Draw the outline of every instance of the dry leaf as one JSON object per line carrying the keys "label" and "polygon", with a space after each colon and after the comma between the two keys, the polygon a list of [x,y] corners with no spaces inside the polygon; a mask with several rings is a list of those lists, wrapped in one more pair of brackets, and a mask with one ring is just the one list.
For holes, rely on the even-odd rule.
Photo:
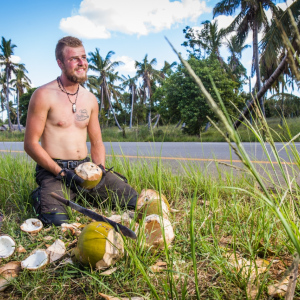
{"label": "dry leaf", "polygon": [[180,212],[182,210],[178,210],[176,209],[170,208],[170,212],[175,213]]}
{"label": "dry leaf", "polygon": [[55,237],[50,236],[46,236],[42,238],[45,240],[43,241],[49,241],[53,239]]}
{"label": "dry leaf", "polygon": [[108,300],[130,300],[130,299],[133,300],[142,300],[145,298],[139,297],[132,297],[129,299],[129,298],[117,297],[111,296],[104,294],[103,294],[99,292],[99,294],[103,299]]}
{"label": "dry leaf", "polygon": [[289,277],[288,275],[282,282],[278,283],[268,286],[268,293],[270,296],[277,297],[284,297],[287,291],[288,286],[289,282]]}
{"label": "dry leaf", "polygon": [[155,273],[164,271],[164,269],[165,271],[167,267],[167,263],[165,262],[157,262],[156,264],[149,267],[151,271]]}
{"label": "dry leaf", "polygon": [[74,223],[70,224],[66,223],[62,223],[61,226],[62,233],[63,232],[68,232],[66,231],[70,230],[72,235],[75,235],[79,233],[80,235],[80,231],[78,229],[83,225],[80,223]]}
{"label": "dry leaf", "polygon": [[25,248],[21,245],[19,245],[19,247],[15,250],[19,253],[26,253],[27,252]]}
{"label": "dry leaf", "polygon": [[58,239],[48,248],[47,248],[46,252],[49,254],[50,262],[51,263],[59,259],[64,255],[66,251],[65,244],[59,239]]}
{"label": "dry leaf", "polygon": [[115,272],[118,268],[119,267],[115,267],[111,269],[110,269],[99,274],[100,275],[108,276]]}

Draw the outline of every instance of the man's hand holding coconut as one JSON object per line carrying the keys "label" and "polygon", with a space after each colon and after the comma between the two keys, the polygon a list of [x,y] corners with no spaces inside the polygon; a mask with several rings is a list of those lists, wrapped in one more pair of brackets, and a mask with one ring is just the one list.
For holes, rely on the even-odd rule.
{"label": "man's hand holding coconut", "polygon": [[[45,224],[52,224],[59,225],[68,220],[68,215],[64,206],[50,196],[51,191],[71,200],[81,193],[89,200],[100,198],[100,201],[92,201],[100,204],[103,200],[112,207],[117,206],[124,208],[135,209],[137,200],[137,192],[123,180],[112,172],[105,172],[105,155],[105,149],[102,139],[98,118],[98,102],[94,95],[81,86],[87,79],[88,64],[85,51],[81,41],[72,37],[65,37],[57,43],[55,53],[57,62],[62,72],[58,78],[38,88],[33,94],[29,104],[24,143],[24,148],[28,155],[37,163],[36,170],[36,181],[39,186],[33,193],[33,205],[38,218]],[[91,146],[90,151],[91,160],[88,156],[87,135],[89,136]]]}

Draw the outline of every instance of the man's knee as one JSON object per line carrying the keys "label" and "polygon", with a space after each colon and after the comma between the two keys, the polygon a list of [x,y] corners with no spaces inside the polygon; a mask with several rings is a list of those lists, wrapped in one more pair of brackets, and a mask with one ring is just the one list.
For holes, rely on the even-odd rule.
{"label": "man's knee", "polygon": [[32,193],[33,204],[33,208],[37,218],[42,221],[44,225],[52,225],[59,226],[63,223],[67,222],[69,218],[66,210],[65,207],[60,204],[55,203],[56,200],[51,197],[52,196],[46,195],[42,193],[46,191],[42,191],[42,187],[37,187]]}

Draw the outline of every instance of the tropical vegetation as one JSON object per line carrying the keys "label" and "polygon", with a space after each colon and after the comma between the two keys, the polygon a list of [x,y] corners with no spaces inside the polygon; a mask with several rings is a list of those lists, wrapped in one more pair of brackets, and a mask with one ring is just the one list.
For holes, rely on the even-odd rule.
{"label": "tropical vegetation", "polygon": [[[199,29],[187,27],[183,30],[183,44],[186,48],[187,60],[193,67],[205,86],[214,96],[217,88],[237,128],[253,108],[257,102],[263,115],[267,117],[296,117],[299,113],[291,107],[297,107],[298,97],[287,96],[287,90],[293,90],[299,81],[297,74],[299,63],[295,54],[299,50],[296,42],[295,27],[299,26],[298,18],[300,9],[299,1],[294,1],[289,7],[291,14],[275,5],[280,1],[265,0],[253,1],[240,0],[236,1],[222,0],[213,9],[214,18],[221,15],[236,15],[228,28],[221,28],[217,20],[207,20],[201,23]],[[210,110],[203,97],[198,95],[195,83],[188,77],[184,66],[180,63],[164,61],[163,68],[157,68],[157,58],[150,58],[146,53],[141,61],[135,60],[136,75],[132,76],[119,74],[118,68],[123,62],[114,60],[114,50],[103,53],[97,47],[94,52],[88,52],[89,68],[92,72],[85,85],[95,95],[99,102],[99,121],[102,128],[116,125],[122,132],[128,125],[131,130],[138,126],[148,126],[149,129],[164,125],[182,126],[183,132],[189,135],[198,135],[207,131],[211,124],[206,117],[218,119]],[[27,92],[31,95],[29,78],[24,64],[16,64],[12,58],[16,45],[2,37],[0,48],[0,102],[2,114],[5,110],[8,117],[6,121],[12,130],[12,122],[17,123],[20,131],[20,125],[26,125],[27,101],[21,101],[22,95]],[[241,62],[243,51],[251,46],[253,50],[252,76],[256,75],[256,85],[248,88],[245,83],[250,82],[246,69]],[[227,58],[221,56],[221,46],[226,46],[229,54]],[[246,38],[252,33],[252,45],[245,44]],[[267,11],[273,17],[268,20]],[[258,38],[259,33],[262,37],[260,42]]]}

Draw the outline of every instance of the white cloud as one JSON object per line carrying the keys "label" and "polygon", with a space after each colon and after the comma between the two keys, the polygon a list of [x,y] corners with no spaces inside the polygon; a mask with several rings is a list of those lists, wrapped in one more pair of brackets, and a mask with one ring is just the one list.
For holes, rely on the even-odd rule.
{"label": "white cloud", "polygon": [[120,0],[101,1],[97,0],[83,0],[80,5],[77,15],[62,19],[60,23],[60,29],[69,34],[75,35],[79,37],[92,39],[97,38],[109,38],[112,31],[128,34],[147,35],[151,32],[158,32],[165,29],[169,29],[174,25],[182,22],[188,20],[195,22],[202,13],[206,12],[210,12],[211,9],[206,6],[206,2],[201,0],[182,0],[182,2],[176,1],[171,2],[168,0],[126,0],[128,1]]}
{"label": "white cloud", "polygon": [[135,75],[136,71],[135,66],[135,60],[127,56],[119,56],[113,61],[120,61],[125,63],[116,68],[116,71],[118,71],[120,75],[121,74],[126,74],[131,75],[129,76]]}
{"label": "white cloud", "polygon": [[11,55],[11,60],[12,62],[18,64],[16,63],[20,63],[21,59],[19,56]]}
{"label": "white cloud", "polygon": [[92,39],[103,39],[110,38],[110,34],[103,25],[98,25],[94,23],[88,19],[86,17],[77,15],[77,16],[70,17],[65,19],[62,19],[60,23],[60,29],[66,33],[80,37],[84,37]]}

